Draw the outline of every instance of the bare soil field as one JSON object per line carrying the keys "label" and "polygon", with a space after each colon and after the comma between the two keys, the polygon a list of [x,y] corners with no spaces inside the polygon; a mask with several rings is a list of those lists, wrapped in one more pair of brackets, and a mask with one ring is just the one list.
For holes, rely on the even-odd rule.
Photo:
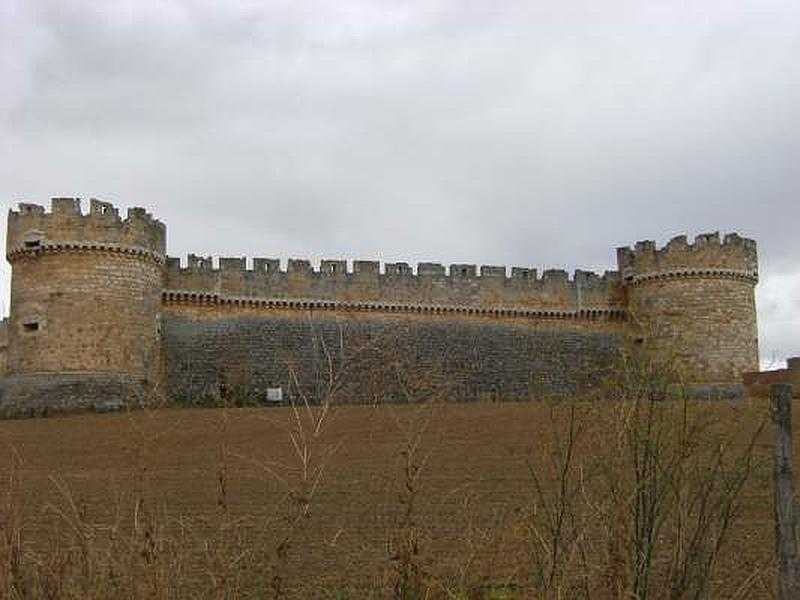
{"label": "bare soil field", "polygon": [[[624,464],[615,462],[620,456],[619,421],[628,418],[611,403],[552,404],[529,403],[342,406],[323,409],[166,409],[0,422],[2,523],[7,564],[0,573],[6,594],[12,579],[32,597],[46,589],[60,589],[64,597],[118,597],[466,598],[602,597],[624,597],[634,573],[625,522],[630,517]],[[774,581],[770,429],[757,430],[770,416],[764,399],[691,405],[682,417],[703,424],[691,440],[692,457],[724,447],[719,469],[729,468],[756,434],[748,472],[728,522],[712,521],[707,536],[727,526],[703,598],[771,598]],[[666,523],[652,544],[665,546],[655,556],[651,572],[653,598],[690,597],[674,585],[676,555],[692,557],[692,530],[679,528],[702,509],[691,500],[675,522]],[[711,506],[717,496],[697,496]],[[684,478],[692,486],[697,469]],[[663,485],[679,488],[672,477]]]}

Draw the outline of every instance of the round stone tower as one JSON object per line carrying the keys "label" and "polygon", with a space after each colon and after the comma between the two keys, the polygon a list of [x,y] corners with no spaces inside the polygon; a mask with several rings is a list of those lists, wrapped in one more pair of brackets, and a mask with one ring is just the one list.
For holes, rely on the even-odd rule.
{"label": "round stone tower", "polygon": [[0,408],[5,412],[32,412],[86,408],[108,409],[147,399],[158,372],[159,335],[158,326],[165,257],[166,227],[140,208],[131,208],[123,221],[113,205],[91,199],[89,214],[82,214],[79,198],[54,198],[49,212],[39,205],[22,204],[8,215],[7,258],[12,267],[7,378],[3,381]]}
{"label": "round stone tower", "polygon": [[699,235],[691,245],[685,236],[676,237],[659,250],[652,241],[638,242],[634,248],[619,248],[617,254],[618,264],[626,290],[633,334],[646,356],[674,361],[688,384],[697,389],[726,394],[740,385],[742,372],[758,370],[757,328],[754,289],[758,279],[757,251],[754,241],[730,233],[721,241],[718,233]]}

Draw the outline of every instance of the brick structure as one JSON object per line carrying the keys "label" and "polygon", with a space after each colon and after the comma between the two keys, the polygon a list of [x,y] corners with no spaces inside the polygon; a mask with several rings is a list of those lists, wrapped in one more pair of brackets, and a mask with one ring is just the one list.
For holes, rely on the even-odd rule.
{"label": "brick structure", "polygon": [[156,392],[194,403],[237,393],[258,401],[275,389],[316,399],[333,389],[345,400],[405,399],[435,390],[457,399],[487,398],[516,399],[587,393],[613,374],[621,346],[628,340],[647,355],[677,359],[688,381],[702,391],[741,392],[741,373],[758,366],[754,289],[757,279],[756,243],[732,234],[721,240],[717,234],[699,236],[692,245],[680,236],[659,250],[652,241],[617,250],[619,270],[601,275],[578,270],[572,278],[564,271],[487,266],[390,263],[381,268],[378,262],[323,260],[317,269],[306,260],[289,260],[285,271],[277,259],[220,258],[218,262],[190,254],[185,265],[165,255],[165,226],[138,207],[129,210],[124,221],[112,205],[92,199],[88,214],[82,214],[79,200],[58,198],[49,212],[39,205],[22,204],[8,216],[7,257],[12,266],[12,304],[8,327],[0,327],[0,365],[6,363],[0,394],[0,413],[29,412],[87,407],[113,407],[144,400]]}

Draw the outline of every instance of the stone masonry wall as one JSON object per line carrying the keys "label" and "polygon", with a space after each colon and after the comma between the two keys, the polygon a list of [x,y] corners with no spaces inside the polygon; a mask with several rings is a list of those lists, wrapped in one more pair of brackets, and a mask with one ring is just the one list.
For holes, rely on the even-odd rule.
{"label": "stone masonry wall", "polygon": [[60,373],[51,372],[7,376],[0,383],[0,418],[27,416],[43,416],[80,410],[103,411],[118,410],[125,407],[141,406],[152,399],[152,391],[146,383],[141,380],[117,373],[68,372]]}
{"label": "stone masonry wall", "polygon": [[674,361],[680,368],[689,384],[729,384],[741,386],[741,373],[758,369],[758,343],[754,288],[758,279],[758,266],[755,242],[732,233],[722,238],[716,233],[697,236],[693,244],[689,244],[685,236],[676,237],[663,248],[657,248],[653,242],[640,242],[633,248],[618,248],[618,262],[628,294],[628,312],[633,334],[639,336],[644,350],[654,357]]}
{"label": "stone masonry wall", "polygon": [[262,403],[268,387],[280,387],[297,398],[301,392],[314,402],[334,388],[336,399],[351,402],[370,402],[386,400],[419,400],[434,397],[463,400],[483,398],[517,400],[586,393],[611,374],[623,334],[622,322],[602,319],[578,323],[560,319],[546,320],[455,316],[395,315],[373,312],[344,313],[235,307],[169,305],[162,314],[163,352],[168,393],[187,402],[209,401],[227,393]]}
{"label": "stone masonry wall", "polygon": [[640,326],[644,342],[657,350],[666,359],[674,358],[690,382],[740,383],[742,372],[758,369],[758,357],[756,315],[751,284],[723,279],[688,278],[667,282],[655,282],[631,289],[631,319]]}
{"label": "stone masonry wall", "polygon": [[160,364],[158,320],[163,282],[165,227],[140,208],[130,209],[125,220],[111,204],[91,200],[89,213],[83,214],[79,199],[55,198],[49,211],[35,204],[20,204],[18,211],[9,211],[6,253],[12,266],[11,303],[8,332],[9,345],[6,376],[0,387],[0,413],[64,410],[71,406],[100,408],[127,402],[131,398],[141,401],[157,378]]}
{"label": "stone masonry wall", "polygon": [[39,372],[115,372],[145,378],[157,361],[157,323],[155,319],[160,303],[161,271],[157,264],[123,254],[87,252],[65,255],[50,253],[17,260],[14,264],[14,295],[11,309],[10,348],[7,368],[12,375]]}
{"label": "stone masonry wall", "polygon": [[345,302],[368,301],[388,303],[433,304],[478,307],[510,307],[567,310],[623,308],[624,294],[618,272],[608,272],[601,276],[587,271],[577,271],[571,279],[565,270],[546,270],[540,278],[535,269],[514,267],[509,277],[506,267],[456,264],[446,269],[442,264],[420,263],[414,271],[407,263],[387,263],[381,273],[379,263],[372,261],[354,261],[352,270],[348,270],[346,261],[324,259],[317,270],[308,261],[291,259],[286,270],[281,270],[278,260],[253,258],[252,268],[246,268],[246,258],[219,258],[219,267],[215,269],[210,258],[202,259],[190,254],[185,268],[180,266],[178,259],[168,257],[165,288],[169,291],[216,294],[232,297],[296,298]]}
{"label": "stone masonry wall", "polygon": [[7,369],[8,345],[8,318],[3,318],[0,322],[0,378],[5,376]]}

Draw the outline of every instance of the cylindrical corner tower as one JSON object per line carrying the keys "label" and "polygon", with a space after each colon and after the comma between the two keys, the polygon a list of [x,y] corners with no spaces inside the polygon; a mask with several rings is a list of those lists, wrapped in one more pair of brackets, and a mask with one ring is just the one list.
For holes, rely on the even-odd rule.
{"label": "cylindrical corner tower", "polygon": [[4,412],[15,412],[88,408],[108,409],[143,400],[151,389],[158,370],[158,322],[165,256],[165,226],[140,208],[131,208],[123,221],[112,205],[92,199],[89,214],[82,213],[79,199],[55,198],[50,213],[38,205],[20,204],[18,211],[9,211],[6,255],[12,267],[8,362],[0,408]]}
{"label": "cylindrical corner tower", "polygon": [[635,337],[647,355],[673,361],[689,384],[706,384],[740,385],[742,372],[758,370],[758,346],[754,288],[758,280],[757,250],[754,241],[730,233],[721,241],[718,233],[699,235],[693,244],[688,244],[686,236],[675,237],[663,249],[656,249],[654,241],[638,242],[634,249],[620,248],[617,253],[618,263],[628,295],[628,306]]}

